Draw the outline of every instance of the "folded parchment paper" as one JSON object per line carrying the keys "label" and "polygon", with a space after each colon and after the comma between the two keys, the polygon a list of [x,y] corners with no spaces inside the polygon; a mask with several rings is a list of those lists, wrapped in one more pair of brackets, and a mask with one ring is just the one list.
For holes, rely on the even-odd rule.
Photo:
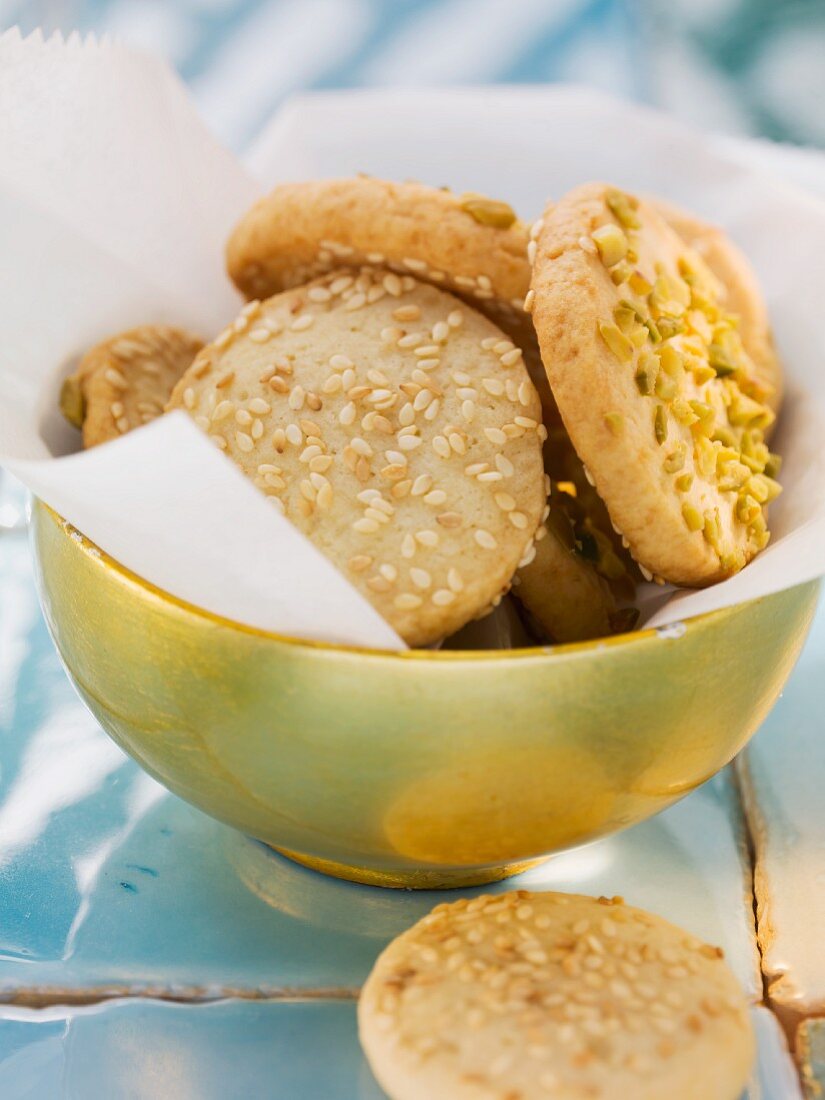
{"label": "folded parchment paper", "polygon": [[700,592],[654,590],[646,604],[651,624],[660,625],[787,587],[825,573],[825,322],[825,203],[760,172],[739,145],[705,137],[665,116],[571,88],[469,89],[446,92],[373,92],[322,94],[295,100],[267,127],[244,168],[209,136],[178,80],[156,59],[109,43],[0,35],[0,460],[40,497],[121,563],[182,599],[241,622],[295,636],[401,649],[396,634],[344,579],[181,414],[175,414],[93,452],[69,455],[77,440],[55,411],[60,381],[87,346],[120,329],[149,322],[181,323],[209,339],[242,304],[223,274],[223,246],[232,224],[261,192],[279,180],[365,173],[487,192],[510,201],[526,218],[538,215],[546,198],[587,179],[605,178],[627,188],[657,192],[725,226],[753,260],[766,291],[790,385],[776,446],[784,454],[783,494],[771,510],[772,544],[746,570],[725,583]]}

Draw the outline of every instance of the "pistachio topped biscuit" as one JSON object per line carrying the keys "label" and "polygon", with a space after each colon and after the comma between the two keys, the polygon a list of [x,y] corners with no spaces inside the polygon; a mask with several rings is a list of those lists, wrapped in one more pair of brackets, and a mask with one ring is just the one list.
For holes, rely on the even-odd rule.
{"label": "pistachio topped biscuit", "polygon": [[744,254],[719,227],[705,222],[689,212],[673,204],[656,199],[654,205],[685,243],[698,254],[717,281],[719,294],[726,311],[738,318],[738,330],[744,347],[754,366],[756,377],[764,389],[764,399],[774,412],[778,412],[783,394],[783,371],[774,343],[768,311],[754,272]]}
{"label": "pistachio topped biscuit", "polygon": [[523,320],[523,304],[531,276],[527,256],[527,229],[508,204],[473,193],[460,194],[415,183],[397,183],[362,176],[347,179],[325,180],[281,185],[256,204],[235,227],[227,247],[227,266],[231,278],[247,297],[261,298],[300,284],[324,272],[354,264],[378,264],[449,290],[496,320]]}
{"label": "pistachio topped biscuit", "polygon": [[160,416],[175,385],[204,344],[200,339],[182,330],[168,326],[145,325],[119,334],[97,345],[85,354],[74,373],[64,381],[60,397],[61,410],[70,423],[82,430],[84,447],[88,448],[113,439]]}
{"label": "pistachio topped biscuit", "polygon": [[588,184],[575,189],[548,210],[537,231],[530,305],[549,382],[570,438],[611,518],[646,575],[679,584],[703,587],[739,571],[768,541],[767,506],[781,490],[776,478],[780,461],[765,444],[765,432],[775,419],[764,384],[740,336],[736,317],[727,311],[718,279],[649,203],[604,184]]}
{"label": "pistachio topped biscuit", "polygon": [[541,448],[545,435],[539,401],[518,348],[485,317],[438,288],[382,269],[341,269],[307,285],[246,306],[238,320],[202,351],[175,389],[169,408],[184,408],[290,520],[317,545],[411,645],[426,644],[451,633],[495,602],[508,587],[518,564],[528,556],[545,505]]}

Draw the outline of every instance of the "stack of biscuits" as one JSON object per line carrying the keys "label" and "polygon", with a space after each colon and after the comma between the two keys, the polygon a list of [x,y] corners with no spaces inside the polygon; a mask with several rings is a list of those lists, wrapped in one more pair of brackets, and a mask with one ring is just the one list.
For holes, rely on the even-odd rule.
{"label": "stack of biscuits", "polygon": [[173,327],[145,326],[119,335],[92,349],[64,384],[60,405],[90,447],[116,438],[172,409],[182,409],[285,516],[312,540],[411,646],[432,645],[485,614],[512,590],[528,628],[539,641],[570,642],[632,629],[637,617],[633,599],[641,580],[698,587],[719,582],[742,568],[768,543],[767,508],[779,492],[779,459],[768,447],[783,385],[764,304],[747,262],[720,231],[675,208],[601,184],[582,185],[552,204],[530,228],[504,203],[479,195],[360,177],[280,186],[243,217],[227,243],[228,274],[248,301],[237,318],[208,344]]}

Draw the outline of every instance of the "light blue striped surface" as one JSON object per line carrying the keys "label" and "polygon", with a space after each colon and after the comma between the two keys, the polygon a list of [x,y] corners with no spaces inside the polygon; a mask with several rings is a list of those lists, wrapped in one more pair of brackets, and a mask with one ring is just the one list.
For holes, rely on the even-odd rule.
{"label": "light blue striped surface", "polygon": [[566,81],[592,85],[621,96],[662,105],[689,120],[723,130],[825,145],[825,120],[819,106],[825,93],[825,4],[820,0],[725,0],[673,0],[666,4],[658,0],[0,0],[0,29],[17,23],[27,32],[35,27],[111,34],[165,55],[190,85],[205,116],[227,144],[241,149],[288,93],[309,88],[473,83]]}

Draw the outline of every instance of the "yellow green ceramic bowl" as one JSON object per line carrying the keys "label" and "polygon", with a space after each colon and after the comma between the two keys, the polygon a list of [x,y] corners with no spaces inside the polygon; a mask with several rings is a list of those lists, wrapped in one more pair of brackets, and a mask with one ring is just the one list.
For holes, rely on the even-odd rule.
{"label": "yellow green ceramic bowl", "polygon": [[434,887],[494,881],[550,854],[623,828],[660,810],[716,772],[742,747],[773,705],[803,644],[817,600],[817,582],[690,620],[677,630],[645,631],[601,641],[556,647],[484,652],[380,652],[293,640],[227,621],[176,600],[113,562],[43,505],[34,505],[32,527],[44,612],[68,673],[102,727],[153,776],[190,803],[300,861],[333,875],[392,886]]}

